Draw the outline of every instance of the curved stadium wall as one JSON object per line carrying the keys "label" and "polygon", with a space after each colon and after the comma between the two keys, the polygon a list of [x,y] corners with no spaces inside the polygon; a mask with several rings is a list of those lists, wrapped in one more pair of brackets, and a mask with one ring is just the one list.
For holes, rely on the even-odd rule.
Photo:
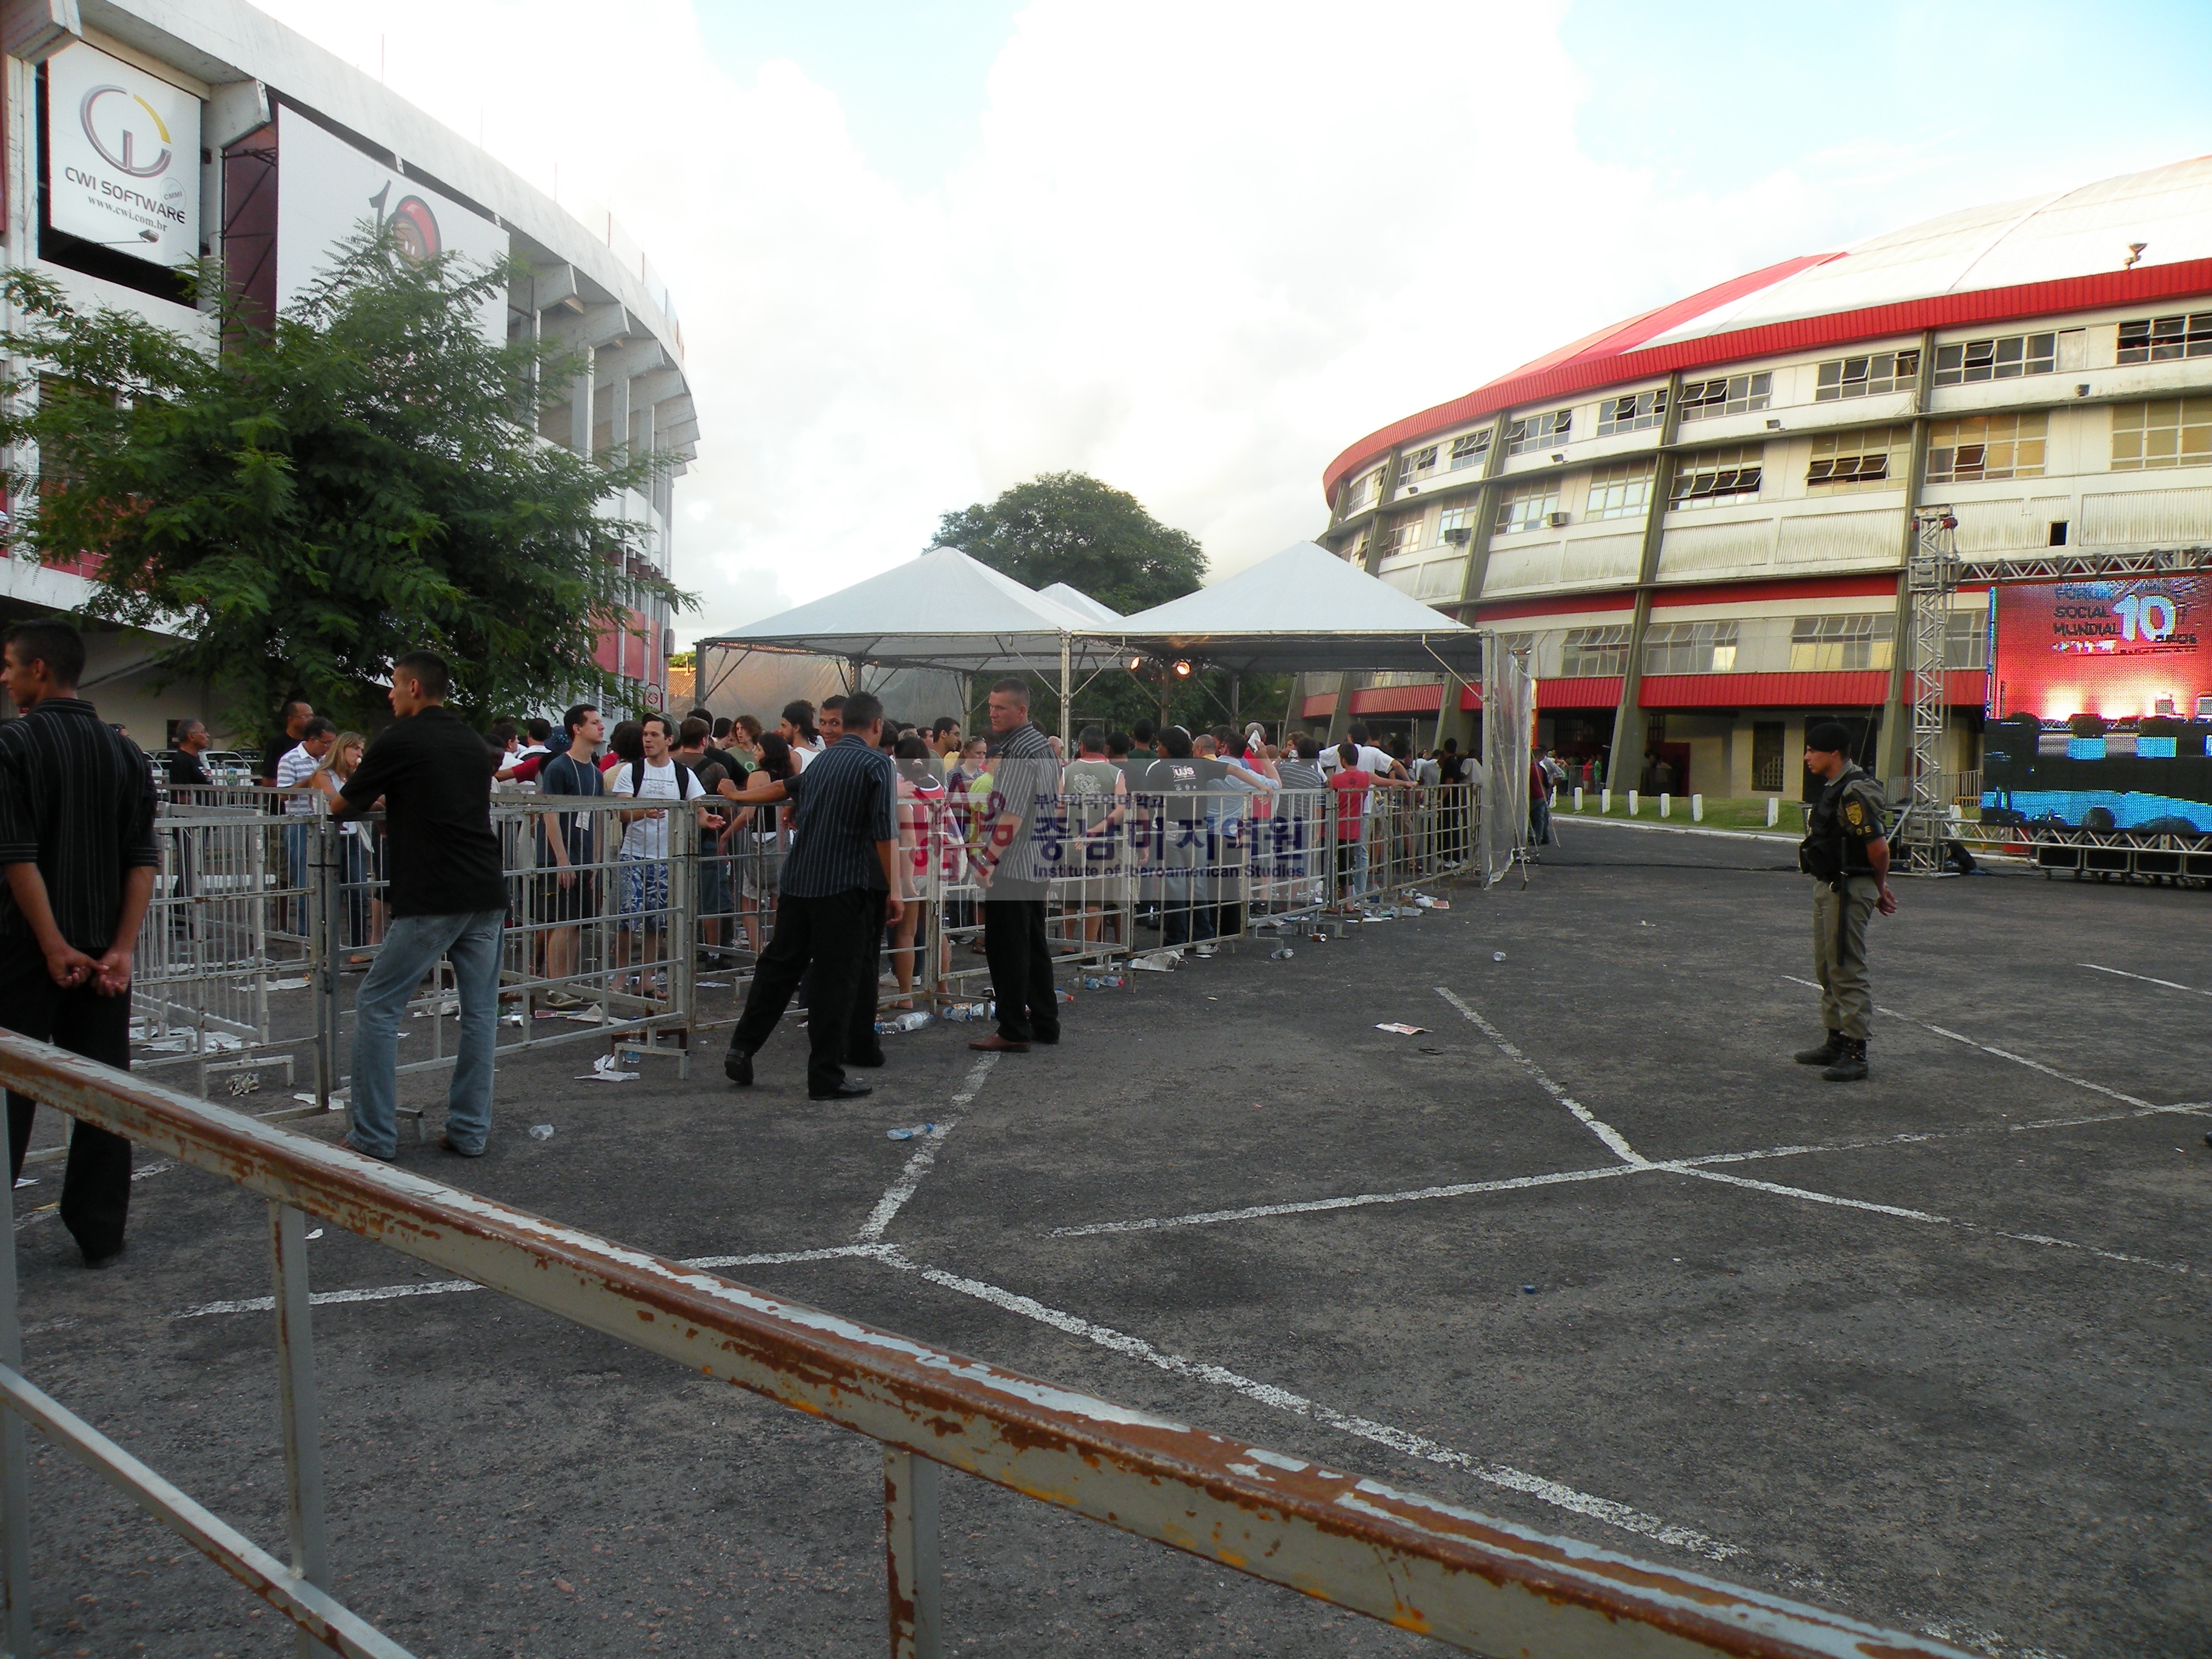
{"label": "curved stadium wall", "polygon": [[[589,453],[623,444],[666,452],[671,477],[651,497],[632,496],[612,509],[653,526],[655,562],[670,565],[674,484],[696,452],[697,429],[673,302],[648,262],[604,210],[561,204],[366,75],[238,0],[199,0],[182,8],[143,0],[44,0],[8,7],[0,47],[0,94],[8,103],[6,258],[50,275],[81,303],[128,308],[214,345],[210,319],[191,306],[178,269],[195,255],[220,255],[233,285],[275,307],[295,295],[331,243],[376,214],[414,243],[487,259],[521,257],[529,271],[483,319],[494,337],[556,336],[585,355],[591,368],[540,427],[543,437]],[[140,665],[157,642],[125,631],[93,634],[88,676],[108,718],[125,721],[150,750],[184,715],[218,720],[204,687],[149,685]],[[600,661],[633,684],[639,703],[657,707],[664,696],[670,617],[635,612],[601,641]],[[82,570],[0,557],[0,614],[80,611],[93,590]]]}
{"label": "curved stadium wall", "polygon": [[[1398,422],[1346,448],[1324,474],[1332,516],[1323,544],[1419,599],[1530,648],[1539,683],[1540,736],[1573,762],[1606,762],[1615,782],[1723,795],[1798,793],[1802,728],[1809,719],[1843,717],[1885,776],[1900,774],[1911,690],[1897,653],[1913,507],[1949,504],[1961,552],[2001,559],[2065,546],[2118,549],[2212,543],[2212,161],[2198,160],[2042,200],[1969,210],[1836,253],[1789,260],[1599,332],[1459,398]],[[1474,700],[1433,685],[1331,679],[1302,687],[1308,721],[1411,726],[1419,738],[1468,725]],[[1975,768],[1990,685],[1987,588],[1957,594],[1947,639],[1948,771]]]}

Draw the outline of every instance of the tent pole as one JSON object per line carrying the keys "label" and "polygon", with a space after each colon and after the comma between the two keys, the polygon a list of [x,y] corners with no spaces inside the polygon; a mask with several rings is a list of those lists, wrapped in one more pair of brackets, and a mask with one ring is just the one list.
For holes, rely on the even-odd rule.
{"label": "tent pole", "polygon": [[1241,732],[1243,723],[1241,718],[1241,673],[1232,672],[1231,678],[1231,724]]}

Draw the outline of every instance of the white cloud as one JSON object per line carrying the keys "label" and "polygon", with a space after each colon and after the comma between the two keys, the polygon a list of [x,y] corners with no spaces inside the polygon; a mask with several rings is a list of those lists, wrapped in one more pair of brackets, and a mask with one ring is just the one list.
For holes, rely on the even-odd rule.
{"label": "white cloud", "polygon": [[[702,429],[699,464],[679,487],[678,578],[703,596],[685,635],[738,624],[911,556],[939,515],[1047,469],[1094,471],[1200,538],[1218,574],[1241,567],[1321,526],[1320,470],[1360,435],[1607,322],[1765,263],[1918,216],[1898,210],[1863,224],[1867,179],[1911,171],[1910,158],[1845,143],[1817,178],[1780,168],[1732,195],[1661,194],[1648,173],[1599,166],[1576,150],[1571,110],[1589,88],[1557,41],[1559,5],[1364,6],[1041,0],[1024,12],[991,74],[978,150],[934,191],[902,190],[870,167],[832,94],[785,62],[740,85],[713,64],[687,5],[645,0],[615,13],[577,0],[387,0],[374,17],[391,85],[536,180],[605,198],[669,278],[682,314]],[[374,72],[380,45],[352,0],[260,0],[270,10]]]}

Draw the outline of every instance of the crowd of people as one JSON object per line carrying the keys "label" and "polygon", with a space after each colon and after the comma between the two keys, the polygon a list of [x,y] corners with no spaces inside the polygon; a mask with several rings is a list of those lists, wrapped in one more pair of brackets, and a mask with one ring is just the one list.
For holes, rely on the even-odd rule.
{"label": "crowd of people", "polygon": [[[303,930],[315,820],[335,819],[343,947],[360,969],[346,1146],[363,1156],[396,1156],[397,1041],[408,1004],[442,957],[460,1003],[459,1039],[440,1146],[471,1158],[484,1151],[503,972],[525,918],[539,1000],[556,1009],[586,1000],[572,988],[605,981],[640,1000],[662,996],[671,952],[696,946],[708,964],[753,965],[725,1069],[750,1084],[754,1055],[795,996],[809,1012],[809,1095],[845,1100],[868,1092],[847,1067],[883,1060],[876,1021],[884,1000],[910,1009],[939,978],[925,953],[964,948],[985,957],[996,1022],[970,1045],[1006,1054],[1060,1040],[1054,965],[1071,947],[1097,954],[1143,949],[1130,927],[1202,956],[1242,929],[1238,878],[1262,829],[1297,828],[1292,878],[1322,899],[1357,901],[1368,887],[1370,854],[1400,834],[1389,805],[1422,787],[1468,779],[1468,762],[1449,741],[1428,755],[1352,724],[1340,744],[1287,732],[1279,743],[1258,723],[1194,731],[1135,720],[1127,732],[1084,726],[1067,751],[1030,719],[1026,682],[1009,678],[990,689],[987,732],[969,732],[956,716],[921,726],[890,719],[867,693],[784,706],[773,728],[750,716],[649,714],[609,722],[587,703],[557,721],[501,720],[483,734],[447,710],[447,668],[428,651],[392,665],[392,718],[374,738],[340,728],[301,699],[280,710],[255,775],[277,796],[286,889],[278,923]],[[227,800],[203,759],[212,745],[205,724],[179,721],[159,778],[119,730],[74,696],[82,641],[64,623],[24,623],[6,645],[8,688],[27,717],[0,728],[0,1024],[127,1066],[132,955],[162,861],[154,836],[161,797],[186,808]],[[82,1128],[71,1140],[60,1212],[93,1266],[120,1255],[130,1180],[130,1148],[121,1139]],[[696,940],[666,938],[672,866],[678,849],[696,850]],[[519,815],[532,866],[526,917],[510,884]],[[33,1104],[9,1098],[14,1164],[20,1170]],[[509,815],[505,839],[490,812],[507,788],[544,801]],[[586,928],[612,923],[611,960],[587,961]],[[190,859],[173,860],[176,896],[192,879]]]}

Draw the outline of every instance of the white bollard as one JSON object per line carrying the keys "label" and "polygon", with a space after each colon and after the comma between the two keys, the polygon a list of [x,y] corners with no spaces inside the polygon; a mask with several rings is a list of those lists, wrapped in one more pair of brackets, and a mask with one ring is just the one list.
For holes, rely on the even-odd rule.
{"label": "white bollard", "polygon": [[1777,826],[1778,823],[1778,797],[1770,797],[1767,801],[1766,823],[1769,828]]}
{"label": "white bollard", "polygon": [[1601,790],[1601,814],[1609,814],[1611,809],[1612,792],[1608,785]]}
{"label": "white bollard", "polygon": [[1703,799],[1701,793],[1694,793],[1691,798],[1692,823],[1701,823],[1703,816]]}
{"label": "white bollard", "polygon": [[1671,793],[1662,792],[1659,797],[1659,817],[1664,820],[1671,816]]}
{"label": "white bollard", "polygon": [[1638,814],[1639,791],[1632,788],[1627,792],[1627,815],[1632,817]]}
{"label": "white bollard", "polygon": [[1578,786],[1573,790],[1573,811],[1580,814],[1583,810],[1583,789]]}

